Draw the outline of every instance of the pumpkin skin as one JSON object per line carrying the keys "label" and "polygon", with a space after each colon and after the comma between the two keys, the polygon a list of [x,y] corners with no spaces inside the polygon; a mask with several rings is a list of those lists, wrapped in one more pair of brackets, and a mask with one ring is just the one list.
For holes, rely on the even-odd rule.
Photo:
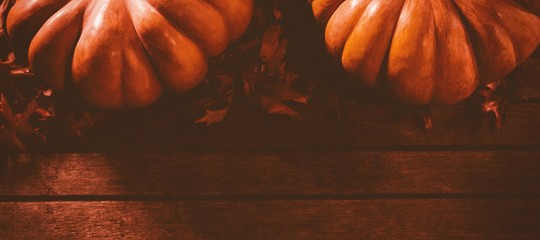
{"label": "pumpkin skin", "polygon": [[220,53],[243,33],[251,20],[252,8],[252,0],[38,0],[17,0],[8,14],[6,26],[18,64],[24,65],[28,64],[35,75],[49,83],[53,89],[61,90],[76,88],[90,104],[102,108],[143,107],[155,101],[164,89],[180,92],[188,91],[196,86],[203,79],[208,67],[207,59]]}
{"label": "pumpkin skin", "polygon": [[480,84],[486,84],[506,76],[518,65],[524,62],[537,47],[540,41],[540,18],[512,0],[310,0],[315,17],[322,25],[326,26],[325,39],[328,51],[340,60],[345,71],[365,85],[385,87],[396,97],[406,103],[420,105],[436,104],[447,105],[459,103],[471,95]]}
{"label": "pumpkin skin", "polygon": [[517,0],[518,2],[526,8],[530,10],[537,15],[540,16],[540,1],[536,0]]}

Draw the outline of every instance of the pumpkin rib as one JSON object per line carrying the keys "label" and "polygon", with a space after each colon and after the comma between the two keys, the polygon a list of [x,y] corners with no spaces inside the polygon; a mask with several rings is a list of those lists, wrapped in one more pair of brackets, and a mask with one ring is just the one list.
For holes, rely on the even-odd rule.
{"label": "pumpkin rib", "polygon": [[[504,76],[510,73],[517,65],[518,61],[514,44],[507,29],[503,25],[497,11],[493,9],[494,3],[500,0],[482,1],[484,0],[470,1],[454,0],[456,7],[460,13],[463,21],[467,26],[470,38],[474,46],[474,50],[479,71],[479,79],[485,84],[496,80],[500,76]],[[489,18],[489,22],[484,20]],[[492,61],[496,59],[499,61]]]}
{"label": "pumpkin rib", "polygon": [[431,7],[425,7],[415,0],[407,0],[404,5],[397,24],[390,46],[388,57],[386,85],[393,94],[400,100],[420,105],[425,105],[430,103],[434,93],[434,79],[436,72],[436,40],[434,16]]}
{"label": "pumpkin rib", "polygon": [[[216,3],[212,1],[208,1],[210,2],[207,2],[209,6],[211,6],[215,11],[219,13],[218,15],[220,16],[222,21],[225,22],[226,22],[226,20],[224,16],[223,17],[224,13],[222,10]],[[231,36],[230,38],[231,30],[231,26],[229,26],[225,24],[225,25],[227,40],[230,40]],[[222,0],[220,1],[224,1],[226,0]]]}
{"label": "pumpkin rib", "polygon": [[[334,14],[335,11],[338,7],[344,3],[351,2],[351,0],[309,0],[310,4],[312,5],[315,18],[318,19],[319,23],[321,23],[321,25],[326,26],[329,20]],[[354,0],[352,1],[356,1],[358,0]]]}
{"label": "pumpkin rib", "polygon": [[526,11],[535,15],[540,16],[540,1],[536,0],[515,0],[519,3],[519,7],[522,9],[526,10]]}
{"label": "pumpkin rib", "polygon": [[[226,21],[224,15],[223,17],[223,12],[214,2],[210,1],[202,3],[205,4],[211,7],[217,14],[218,18],[219,16],[219,21],[217,22],[223,23],[225,34],[227,41],[231,40],[229,38],[230,29],[225,23]],[[215,52],[218,52],[217,54],[212,52],[208,52],[209,55],[214,56],[218,55],[219,52],[221,52],[225,49],[224,48]]]}
{"label": "pumpkin rib", "polygon": [[[207,69],[207,62],[206,56],[190,38],[179,31],[162,15],[154,7],[144,0],[131,0],[129,6],[132,21],[140,41],[162,84],[175,91],[181,92],[185,92],[196,86],[203,79]],[[184,45],[178,47],[177,44]],[[135,12],[139,14],[134,16]]]}
{"label": "pumpkin rib", "polygon": [[[166,14],[162,12],[157,8],[148,2],[149,1],[143,0],[146,2],[164,18],[167,22],[169,24],[179,33],[186,38],[200,49],[200,46],[196,44],[197,41],[186,32],[177,24],[168,17],[167,16]],[[205,55],[207,53],[203,51]]]}
{"label": "pumpkin rib", "polygon": [[[152,75],[154,79],[148,79],[147,83],[153,83],[159,89],[155,96],[148,97],[144,98],[140,98],[139,95],[144,95],[146,87],[139,89],[140,92],[133,94],[134,90],[129,88],[133,81],[127,81],[123,79],[119,79],[122,85],[123,94],[124,98],[124,105],[127,105],[131,107],[143,107],[148,105],[156,100],[160,96],[162,89],[162,84],[158,76],[157,72],[153,66],[152,62],[149,55],[144,46],[141,39],[139,38],[132,18],[131,17],[131,12],[129,12],[126,17],[129,19],[127,26],[134,32],[137,37],[131,38],[137,42],[140,47],[141,58],[135,58],[142,60],[143,64],[136,64],[138,65],[147,66],[151,77]],[[128,9],[128,6],[136,0],[108,0],[111,1],[124,1],[124,8]],[[123,69],[127,68],[125,64],[122,65]],[[139,84],[133,84],[134,86],[139,87]],[[137,80],[140,74],[136,74]]]}
{"label": "pumpkin rib", "polygon": [[[144,107],[157,99],[161,92],[161,86],[144,52],[142,44],[138,38],[133,25],[129,23],[131,17],[124,11],[119,11],[125,3],[123,0],[98,0],[92,2],[91,6],[87,9],[86,22],[81,35],[81,39],[75,48],[72,71],[74,85],[81,91],[84,98],[92,104],[101,108]],[[100,34],[105,31],[109,34]]]}
{"label": "pumpkin rib", "polygon": [[28,49],[33,37],[47,20],[51,16],[58,10],[67,4],[70,0],[45,1],[23,0],[18,0],[11,8],[7,18],[6,27],[8,36],[10,37],[12,41],[18,43],[13,46],[13,51],[19,65],[27,66],[28,62]]}
{"label": "pumpkin rib", "polygon": [[435,58],[439,60],[436,64],[436,79],[434,79],[434,92],[432,102],[436,104],[447,105],[455,104],[462,101],[472,94],[478,84],[478,69],[476,65],[476,58],[472,49],[472,45],[467,32],[458,13],[451,0],[442,0],[440,1],[432,1],[431,4],[433,10],[435,22],[437,49]]}
{"label": "pumpkin rib", "polygon": [[359,79],[364,85],[372,86],[376,84],[376,80],[380,72],[385,58],[388,52],[390,42],[399,16],[399,12],[404,4],[405,0],[383,1],[385,0],[373,0],[359,19],[353,30],[349,36],[345,44],[342,57],[342,64],[345,70],[350,74],[355,75],[359,75]]}
{"label": "pumpkin rib", "polygon": [[[138,36],[133,22],[129,13],[127,13],[128,25],[136,37],[131,38],[139,44],[135,44],[135,46],[139,45],[140,57],[133,58],[143,62],[142,64],[138,63],[134,64],[136,69],[137,70],[141,69],[141,66],[146,66],[148,71],[149,77],[144,83],[148,84],[142,87],[140,83],[135,83],[135,79],[140,80],[140,74],[132,69],[126,72],[135,73],[132,80],[125,80],[123,76],[119,79],[122,84],[122,88],[124,97],[124,105],[131,107],[144,107],[151,104],[153,102],[160,96],[163,88],[155,68],[154,69],[149,56],[141,40]],[[134,0],[123,0],[125,8]],[[130,64],[124,64],[123,66],[124,70]],[[149,91],[149,89],[154,89],[154,92]],[[109,0],[112,1],[122,1],[120,0]]]}
{"label": "pumpkin rib", "polygon": [[[502,25],[506,28],[511,37],[516,55],[516,61],[517,65],[522,64],[533,52],[537,48],[540,41],[540,17],[528,11],[523,10],[517,3],[504,1],[495,1],[493,6],[499,6],[498,8],[506,18],[512,18],[512,21],[502,21]],[[527,31],[523,31],[523,29],[527,29]],[[533,22],[537,23],[531,25]],[[535,39],[532,41],[529,39]]]}
{"label": "pumpkin rib", "polygon": [[[71,1],[54,14],[47,20],[36,34],[31,42],[29,49],[29,64],[34,73],[38,75],[52,87],[56,89],[62,90],[66,88],[66,84],[71,77],[71,61],[73,57],[73,52],[79,39],[80,34],[82,30],[82,24],[84,17],[84,11],[89,1]],[[51,59],[50,56],[56,56]]]}
{"label": "pumpkin rib", "polygon": [[[209,56],[215,56],[221,52],[226,48],[228,41],[226,38],[227,34],[227,30],[223,18],[215,7],[206,1],[194,0],[170,0],[166,1],[158,0],[146,0],[175,26],[188,36],[195,42],[199,43],[198,46]],[[177,8],[171,8],[170,5],[173,5]],[[172,11],[172,9],[182,9],[180,10]]]}
{"label": "pumpkin rib", "polygon": [[[243,32],[248,28],[249,22],[245,21],[242,25],[238,23],[242,23],[241,19],[251,16],[253,9],[253,5],[251,1],[241,0],[208,0],[208,2],[214,6],[218,12],[220,12],[226,27],[227,31],[228,40],[233,41],[240,37]],[[232,11],[233,9],[228,7],[234,4],[238,7]],[[237,6],[240,5],[240,7]]]}
{"label": "pumpkin rib", "polygon": [[[350,36],[356,24],[359,20],[362,15],[369,4],[371,0],[364,0],[359,3],[356,0],[356,5],[353,6],[354,1],[347,0],[336,9],[334,14],[327,21],[325,34],[326,38],[326,45],[328,50],[334,57],[338,57],[343,53],[343,49],[346,41]],[[359,6],[358,4],[363,4]]]}

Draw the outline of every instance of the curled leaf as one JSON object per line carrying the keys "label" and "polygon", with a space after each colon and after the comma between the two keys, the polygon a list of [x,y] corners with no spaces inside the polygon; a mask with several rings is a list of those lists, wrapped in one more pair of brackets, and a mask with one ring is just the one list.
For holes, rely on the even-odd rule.
{"label": "curled leaf", "polygon": [[105,113],[101,112],[95,113],[91,113],[87,111],[85,111],[82,117],[78,119],[71,118],[68,122],[68,126],[66,130],[68,134],[78,136],[79,138],[84,139],[81,130],[85,128],[94,127],[96,123],[100,121],[104,118],[105,114]]}
{"label": "curled leaf", "polygon": [[206,110],[206,114],[202,117],[196,120],[195,123],[203,123],[207,126],[223,121],[226,116],[227,116],[229,109],[228,107],[223,109],[217,110]]}
{"label": "curled leaf", "polygon": [[268,76],[273,77],[279,76],[281,71],[285,64],[283,61],[287,50],[288,40],[284,38],[283,33],[282,27],[278,24],[274,24],[267,28],[262,38],[261,45],[260,53],[260,57],[264,64],[263,66],[264,72],[266,72]]}
{"label": "curled leaf", "polygon": [[17,114],[14,113],[11,107],[6,98],[3,94],[0,94],[0,114],[4,120],[4,125],[0,127],[0,142],[8,145],[20,151],[24,151],[25,146],[20,139],[20,135],[33,135],[41,139],[45,138],[29,121],[31,115],[34,114],[39,107],[36,101],[34,99],[29,103],[24,112]]}

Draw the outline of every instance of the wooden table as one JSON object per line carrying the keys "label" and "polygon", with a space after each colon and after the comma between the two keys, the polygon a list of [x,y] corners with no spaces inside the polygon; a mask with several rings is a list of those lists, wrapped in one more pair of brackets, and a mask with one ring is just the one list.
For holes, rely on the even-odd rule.
{"label": "wooden table", "polygon": [[[297,106],[304,114],[304,121],[266,115],[256,110],[234,110],[224,122],[208,127],[180,121],[170,112],[149,109],[142,117],[140,112],[134,111],[110,116],[85,134],[87,141],[74,141],[55,146],[51,144],[37,151],[2,159],[0,167],[0,239],[82,239],[86,238],[127,239],[540,239],[540,64],[540,57],[535,56],[512,77],[521,84],[521,93],[531,99],[527,102],[509,104],[503,129],[494,133],[487,118],[463,106],[433,108],[434,129],[426,133],[417,127],[415,115],[375,101],[353,106],[347,119],[338,123],[328,118],[326,112],[318,108]],[[142,129],[145,135],[134,133],[132,129]]]}

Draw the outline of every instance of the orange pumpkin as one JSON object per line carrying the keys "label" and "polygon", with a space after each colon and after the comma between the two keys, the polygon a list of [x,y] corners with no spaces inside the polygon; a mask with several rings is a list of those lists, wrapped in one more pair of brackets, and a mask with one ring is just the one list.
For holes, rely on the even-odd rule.
{"label": "orange pumpkin", "polygon": [[8,13],[6,26],[18,64],[23,65],[28,64],[37,77],[45,80],[56,90],[76,88],[89,103],[102,108],[141,107],[154,102],[160,95],[163,88],[181,92],[189,91],[202,80],[207,70],[207,59],[220,53],[244,32],[251,19],[252,7],[252,0],[37,0],[17,0]]}
{"label": "orange pumpkin", "polygon": [[399,99],[407,103],[420,105],[433,104],[455,104],[470,96],[480,84],[486,84],[504,77],[528,58],[537,47],[540,41],[540,18],[512,0],[310,0],[316,19],[326,27],[325,38],[328,51],[341,61],[343,68],[356,79],[368,86],[383,86]]}
{"label": "orange pumpkin", "polygon": [[540,15],[540,1],[536,0],[517,0],[517,1],[528,9],[529,9],[537,15]]}

